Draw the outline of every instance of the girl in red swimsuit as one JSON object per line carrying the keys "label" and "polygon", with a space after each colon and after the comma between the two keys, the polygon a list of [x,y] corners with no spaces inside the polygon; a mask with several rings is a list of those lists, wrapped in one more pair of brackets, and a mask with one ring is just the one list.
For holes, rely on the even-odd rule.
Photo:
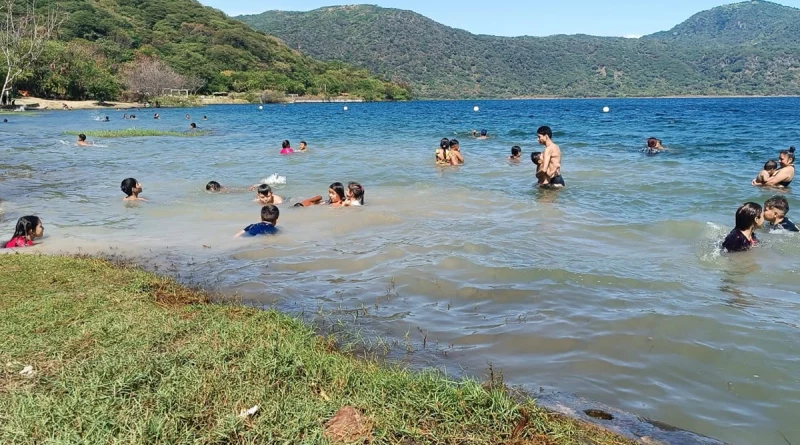
{"label": "girl in red swimsuit", "polygon": [[42,238],[44,230],[41,219],[36,216],[24,216],[18,219],[13,237],[5,244],[5,248],[16,248],[34,246],[34,238]]}

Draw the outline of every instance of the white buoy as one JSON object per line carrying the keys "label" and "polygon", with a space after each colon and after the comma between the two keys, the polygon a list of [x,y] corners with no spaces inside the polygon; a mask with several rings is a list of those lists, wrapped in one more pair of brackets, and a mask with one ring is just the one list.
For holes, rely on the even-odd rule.
{"label": "white buoy", "polygon": [[259,110],[263,110],[263,106],[259,106]]}
{"label": "white buoy", "polygon": [[346,106],[344,106],[343,109],[344,111],[348,111],[350,109]]}
{"label": "white buoy", "polygon": [[473,110],[475,111],[473,112],[478,112],[480,111],[480,107],[478,106],[474,106]]}
{"label": "white buoy", "polygon": [[603,108],[603,112],[605,113],[609,113],[610,112],[610,108],[607,106]]}

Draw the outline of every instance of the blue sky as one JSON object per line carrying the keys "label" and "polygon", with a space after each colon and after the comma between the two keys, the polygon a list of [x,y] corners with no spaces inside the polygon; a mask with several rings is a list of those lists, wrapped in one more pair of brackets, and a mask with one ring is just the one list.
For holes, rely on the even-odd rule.
{"label": "blue sky", "polygon": [[[413,10],[446,25],[467,30],[474,33],[510,36],[531,35],[575,34],[579,33],[606,36],[639,36],[669,29],[698,12],[732,2],[721,0],[561,0],[492,0],[486,1],[460,0],[368,0],[364,2],[381,6]],[[354,0],[337,1],[333,0],[199,0],[203,4],[217,8],[231,15],[258,13],[268,10],[308,10],[339,4],[355,4]],[[800,8],[800,0],[778,0],[780,4]]]}

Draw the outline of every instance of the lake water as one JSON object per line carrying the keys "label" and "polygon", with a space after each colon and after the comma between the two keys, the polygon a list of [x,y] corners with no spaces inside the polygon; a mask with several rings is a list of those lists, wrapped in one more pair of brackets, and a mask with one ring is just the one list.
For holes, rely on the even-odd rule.
{"label": "lake water", "polygon": [[[800,444],[800,236],[764,233],[760,249],[732,256],[718,254],[718,245],[732,227],[736,208],[745,201],[763,202],[774,193],[749,186],[765,161],[798,141],[797,113],[800,98],[762,99],[567,100],[384,103],[380,104],[333,104],[206,107],[202,109],[160,110],[161,120],[152,120],[152,110],[139,110],[137,121],[124,121],[118,111],[46,112],[30,116],[5,115],[12,121],[0,127],[0,196],[5,214],[0,225],[2,239],[10,238],[15,220],[23,214],[40,214],[47,230],[38,252],[111,252],[148,258],[153,267],[172,267],[184,280],[213,286],[257,304],[273,306],[298,314],[327,313],[328,320],[347,319],[405,352],[407,335],[412,363],[483,377],[490,361],[511,383],[576,394],[736,444]],[[275,173],[287,178],[275,191],[294,200],[326,194],[329,183],[356,180],[365,185],[367,206],[360,208],[281,208],[280,236],[233,241],[236,231],[260,219],[253,193],[211,195],[203,187],[212,178],[229,187],[247,187]],[[551,125],[562,148],[565,191],[535,191],[530,153],[538,149],[535,132],[539,125]],[[96,139],[103,146],[78,148],[64,130],[140,128],[188,130],[187,112],[212,135],[200,138]],[[459,168],[436,168],[432,159],[441,137],[459,137],[467,163]],[[142,182],[147,203],[123,204],[119,182],[130,175]],[[670,152],[648,157],[639,152],[649,135],[660,137]],[[309,141],[309,153],[279,156],[281,140]],[[523,146],[523,163],[511,165],[506,158],[514,144]],[[787,190],[793,216],[800,220],[800,199]],[[472,140],[470,130],[488,128],[491,140]],[[109,114],[110,124],[95,120]]]}

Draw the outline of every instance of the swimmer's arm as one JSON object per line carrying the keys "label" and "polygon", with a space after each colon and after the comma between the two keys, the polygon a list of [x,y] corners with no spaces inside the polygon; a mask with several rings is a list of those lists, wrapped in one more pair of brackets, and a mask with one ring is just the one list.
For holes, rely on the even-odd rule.
{"label": "swimmer's arm", "polygon": [[240,230],[234,237],[235,238],[241,238],[246,232],[244,230]]}
{"label": "swimmer's arm", "polygon": [[282,204],[284,201],[285,200],[281,197],[277,195],[273,195],[273,203],[276,204]]}
{"label": "swimmer's arm", "polygon": [[763,185],[770,186],[775,186],[779,185],[783,182],[789,180],[790,175],[789,175],[788,171],[779,171],[763,183]]}

